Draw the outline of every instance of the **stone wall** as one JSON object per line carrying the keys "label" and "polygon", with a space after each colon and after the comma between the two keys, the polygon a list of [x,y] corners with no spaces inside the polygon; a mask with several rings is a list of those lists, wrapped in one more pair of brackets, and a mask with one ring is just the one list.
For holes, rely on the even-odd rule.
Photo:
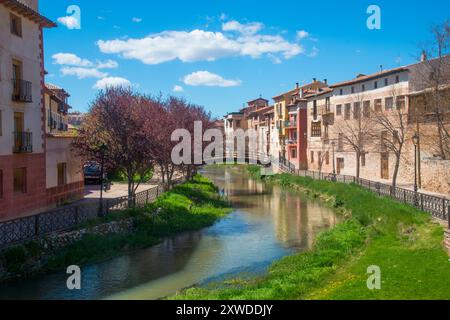
{"label": "stone wall", "polygon": [[450,230],[445,230],[444,235],[444,245],[446,248],[448,252],[448,253],[450,257]]}
{"label": "stone wall", "polygon": [[98,235],[121,234],[129,234],[135,230],[135,224],[134,219],[131,218],[126,220],[116,221],[111,222],[99,225],[91,228],[87,228],[65,233],[54,235],[45,239],[41,240],[41,244],[45,250],[50,252],[70,245],[80,240],[87,235]]}
{"label": "stone wall", "polygon": [[44,238],[39,241],[41,251],[38,257],[28,259],[18,272],[10,273],[5,268],[4,262],[0,260],[0,281],[7,281],[38,274],[44,269],[49,258],[55,251],[75,243],[88,235],[104,235],[102,236],[113,234],[129,234],[135,231],[135,220],[132,218],[124,220],[111,222],[92,227],[54,235]]}

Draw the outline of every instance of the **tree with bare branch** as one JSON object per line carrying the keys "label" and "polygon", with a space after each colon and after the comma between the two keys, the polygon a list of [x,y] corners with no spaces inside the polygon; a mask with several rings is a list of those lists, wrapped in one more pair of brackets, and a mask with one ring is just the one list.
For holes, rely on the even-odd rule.
{"label": "tree with bare branch", "polygon": [[406,108],[406,97],[402,93],[400,89],[397,85],[393,85],[390,93],[391,97],[386,100],[385,109],[372,112],[370,120],[373,124],[372,126],[373,130],[369,132],[372,141],[379,142],[374,144],[380,154],[385,153],[393,154],[395,157],[395,164],[392,179],[392,186],[394,191],[397,184],[397,179],[405,145],[409,136],[409,132],[411,128],[408,124],[408,114]]}
{"label": "tree with bare branch", "polygon": [[432,123],[435,128],[435,134],[421,133],[422,139],[427,145],[434,155],[443,159],[450,159],[450,138],[448,125],[450,121],[450,32],[450,20],[438,25],[434,26],[431,31],[432,37],[432,42],[422,48],[421,63],[414,67],[413,88],[414,91],[420,92],[419,98],[414,100],[413,108],[417,129],[419,132],[419,123],[423,122]]}
{"label": "tree with bare branch", "polygon": [[344,119],[335,122],[334,126],[336,131],[340,133],[345,148],[350,150],[355,153],[356,165],[356,170],[355,175],[358,180],[360,176],[361,157],[366,151],[366,147],[369,142],[367,139],[373,135],[373,123],[370,119],[370,111],[367,110],[366,99],[363,92],[360,92],[353,95],[350,103],[344,105]]}

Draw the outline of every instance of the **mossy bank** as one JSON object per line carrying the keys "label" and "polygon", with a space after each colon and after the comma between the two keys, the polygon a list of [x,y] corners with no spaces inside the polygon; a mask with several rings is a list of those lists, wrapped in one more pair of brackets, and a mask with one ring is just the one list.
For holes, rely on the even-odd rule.
{"label": "mossy bank", "polygon": [[[194,287],[178,293],[173,299],[450,299],[450,262],[442,245],[443,235],[443,227],[433,221],[429,215],[410,206],[399,203],[387,198],[382,198],[356,185],[349,185],[282,174],[266,178],[268,183],[278,183],[288,188],[297,188],[307,192],[312,196],[321,198],[329,205],[342,212],[347,217],[340,224],[318,236],[312,249],[308,251],[283,258],[271,266],[266,276],[253,279],[235,279],[226,282],[212,284],[207,287]],[[369,290],[366,283],[369,276],[367,272],[369,266],[379,266],[381,271],[381,288],[377,290]],[[256,171],[254,167],[249,167],[251,173]]]}
{"label": "mossy bank", "polygon": [[181,232],[200,229],[212,225],[216,221],[231,211],[231,207],[227,200],[220,196],[218,190],[211,181],[202,176],[198,175],[190,181],[180,185],[160,197],[153,203],[141,209],[132,209],[114,213],[104,218],[92,220],[86,224],[79,226],[79,229],[91,230],[97,227],[113,222],[122,222],[126,225],[132,224],[132,232],[122,232],[110,234],[96,234],[88,233],[79,240],[65,247],[50,251],[42,245],[42,242],[34,241],[13,247],[0,252],[0,272],[5,279],[29,277],[38,274],[62,270],[71,265],[83,265],[98,262],[135,250],[151,246],[161,241],[162,237],[174,235]]}

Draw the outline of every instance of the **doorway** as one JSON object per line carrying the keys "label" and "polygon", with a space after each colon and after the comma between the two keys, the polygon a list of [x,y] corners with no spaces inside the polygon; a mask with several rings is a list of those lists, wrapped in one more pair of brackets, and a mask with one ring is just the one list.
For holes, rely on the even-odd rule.
{"label": "doorway", "polygon": [[389,179],[389,154],[387,153],[382,153],[381,156],[381,178],[384,179]]}

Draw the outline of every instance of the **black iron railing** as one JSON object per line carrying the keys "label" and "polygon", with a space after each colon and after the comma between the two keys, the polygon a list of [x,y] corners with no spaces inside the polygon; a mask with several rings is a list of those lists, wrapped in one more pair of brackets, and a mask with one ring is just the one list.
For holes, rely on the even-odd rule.
{"label": "black iron railing", "polygon": [[[164,191],[168,190],[167,186],[158,185],[142,192],[136,193],[134,197],[130,198],[128,196],[111,199],[104,199],[101,206],[99,201],[91,201],[84,203],[70,205],[48,211],[40,214],[8,221],[0,222],[0,249],[12,245],[21,243],[50,235],[68,231],[87,221],[98,217],[107,215],[113,211],[126,209],[132,207],[143,207],[148,204],[154,202]],[[171,188],[183,182],[181,179],[172,182]],[[99,211],[101,207],[103,212]]]}
{"label": "black iron railing", "polygon": [[314,171],[302,170],[296,170],[294,174],[301,176],[316,179],[334,181],[344,183],[354,183],[363,187],[381,196],[389,197],[396,200],[413,206],[420,210],[429,213],[434,217],[448,222],[450,229],[450,199],[445,198],[419,192],[399,187],[393,187],[390,185],[361,178],[357,178],[354,176],[333,174]]}
{"label": "black iron railing", "polygon": [[13,148],[13,152],[16,153],[29,153],[33,152],[32,136],[32,132],[13,132],[14,143]]}
{"label": "black iron railing", "polygon": [[20,79],[12,79],[13,91],[12,95],[12,99],[13,101],[26,102],[32,102],[32,84],[31,82]]}

